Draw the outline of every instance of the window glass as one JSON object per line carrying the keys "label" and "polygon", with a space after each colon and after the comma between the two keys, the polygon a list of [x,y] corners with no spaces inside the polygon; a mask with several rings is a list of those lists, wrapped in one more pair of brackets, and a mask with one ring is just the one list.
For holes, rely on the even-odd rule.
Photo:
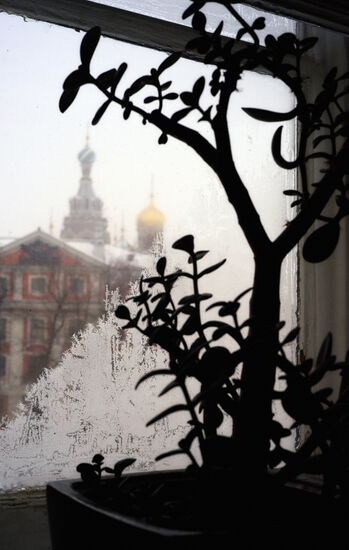
{"label": "window glass", "polygon": [[7,329],[6,331],[7,326],[7,322],[6,319],[2,318],[0,318],[0,341],[2,341],[6,340],[7,334]]}
{"label": "window glass", "polygon": [[[185,430],[185,417],[168,421],[145,430],[145,420],[166,403],[157,401],[160,386],[152,380],[144,390],[133,390],[140,375],[154,364],[166,365],[166,354],[150,346],[136,333],[121,334],[113,314],[114,308],[131,289],[129,282],[137,280],[143,270],[154,272],[154,257],[162,246],[174,268],[182,264],[183,254],[170,248],[173,242],[185,234],[194,234],[198,249],[210,250],[208,265],[227,258],[223,267],[202,284],[201,292],[211,292],[216,300],[231,299],[251,286],[253,275],[252,256],[217,178],[192,150],[171,138],[166,145],[158,145],[160,132],[133,115],[126,122],[116,107],[107,111],[99,125],[91,128],[91,121],[102,100],[96,89],[85,86],[73,106],[64,116],[59,113],[58,102],[64,78],[76,67],[82,34],[70,30],[0,14],[0,25],[7,54],[0,57],[0,69],[3,79],[0,91],[0,110],[3,156],[1,181],[12,181],[4,190],[0,208],[0,270],[13,276],[13,301],[0,307],[11,323],[11,341],[7,358],[8,386],[0,388],[1,409],[7,417],[0,432],[0,452],[4,466],[0,478],[0,488],[43,484],[50,478],[75,476],[75,465],[101,451],[110,460],[135,454],[138,469],[148,469],[160,449],[174,445]],[[246,179],[269,236],[274,239],[291,213],[282,191],[295,187],[295,171],[282,171],[272,160],[270,145],[277,123],[265,127],[242,111],[241,106],[290,111],[295,103],[287,88],[268,75],[246,72],[240,83],[239,90],[229,106],[232,145],[240,173]],[[158,65],[167,54],[102,38],[92,65],[96,75],[128,59],[129,67],[123,86],[127,87],[140,73]],[[192,61],[182,60],[168,73],[177,92],[189,90],[201,74],[211,78],[211,68]],[[295,325],[295,262],[289,261],[283,273],[283,317],[291,327]],[[285,125],[284,140],[285,155],[294,158],[295,127],[292,121]],[[38,289],[50,287],[46,300],[31,300],[29,281]],[[67,331],[85,329],[79,339],[74,337],[67,351]],[[243,301],[240,318],[246,318],[248,301]],[[170,460],[154,467],[182,466]],[[204,136],[213,143],[209,128],[203,125]],[[87,301],[71,299],[86,292]],[[189,117],[187,124],[194,128],[198,121]],[[189,291],[178,287],[178,293]]]}
{"label": "window glass", "polygon": [[0,355],[0,379],[5,377],[6,373],[6,358],[4,355]]}
{"label": "window glass", "polygon": [[46,355],[32,355],[28,357],[27,367],[24,374],[24,378],[26,383],[30,383],[34,382],[41,373],[45,367],[47,359]]}
{"label": "window glass", "polygon": [[75,277],[71,277],[69,280],[69,288],[71,293],[78,296],[83,294],[85,289],[85,282],[83,278]]}
{"label": "window glass", "polygon": [[45,277],[32,277],[31,280],[31,292],[34,294],[45,294],[47,291],[47,281]]}
{"label": "window glass", "polygon": [[33,341],[38,341],[40,342],[44,340],[45,334],[45,321],[42,319],[31,319],[30,322],[30,340]]}
{"label": "window glass", "polygon": [[6,296],[8,292],[8,278],[4,276],[1,276],[0,279],[0,300],[6,297]]}

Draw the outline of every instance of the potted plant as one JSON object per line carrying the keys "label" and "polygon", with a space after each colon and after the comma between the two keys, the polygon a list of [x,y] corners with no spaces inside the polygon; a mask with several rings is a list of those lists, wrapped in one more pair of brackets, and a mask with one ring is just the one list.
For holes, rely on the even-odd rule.
{"label": "potted plant", "polygon": [[[145,374],[139,384],[150,376],[162,376],[169,380],[162,393],[180,388],[184,399],[150,420],[149,424],[178,411],[188,412],[188,433],[175,450],[167,450],[159,459],[172,454],[186,454],[190,462],[187,472],[120,476],[125,462],[105,471],[116,474],[115,481],[102,481],[103,457],[95,455],[92,465],[79,465],[85,481],[79,494],[66,482],[53,483],[48,489],[53,533],[58,531],[52,511],[59,500],[74,523],[83,502],[85,518],[91,517],[95,537],[126,536],[131,547],[144,540],[157,544],[190,545],[209,540],[235,543],[238,548],[247,548],[261,542],[275,548],[293,547],[303,529],[304,543],[320,547],[335,541],[338,549],[348,490],[349,447],[347,439],[349,415],[347,374],[349,357],[339,363],[332,352],[332,335],[327,335],[315,360],[303,357],[293,361],[286,354],[284,346],[298,337],[299,328],[293,328],[286,337],[279,337],[284,324],[280,318],[280,268],[291,250],[301,244],[304,261],[324,262],[334,251],[340,235],[340,222],[349,212],[348,157],[349,115],[345,103],[349,73],[339,75],[336,69],[329,71],[317,96],[308,98],[301,69],[303,56],[317,43],[315,38],[300,39],[290,33],[275,37],[269,34],[262,46],[257,33],[266,26],[262,16],[249,25],[237,12],[232,1],[220,1],[241,26],[236,39],[222,38],[222,22],[212,34],[206,32],[206,18],[201,10],[209,0],[192,0],[182,17],[192,17],[192,25],[199,35],[187,47],[196,50],[212,68],[212,80],[200,77],[191,90],[183,91],[179,97],[183,104],[170,118],[163,109],[166,102],[178,99],[178,94],[171,91],[165,72],[178,61],[180,53],[173,53],[148,74],[140,76],[121,96],[118,86],[127,68],[126,62],[96,77],[90,73],[90,63],[100,37],[100,28],[93,28],[84,36],[81,46],[81,64],[64,82],[60,108],[63,113],[74,101],[82,85],[93,84],[103,93],[104,99],[91,124],[97,124],[111,103],[119,105],[126,120],[132,113],[160,129],[159,144],[166,144],[169,135],[189,145],[216,174],[235,212],[254,258],[254,282],[250,294],[250,317],[241,321],[238,311],[242,295],[225,302],[214,302],[205,308],[205,302],[211,295],[200,292],[200,280],[221,266],[224,260],[203,270],[200,263],[208,251],[196,250],[193,235],[182,236],[173,246],[187,256],[189,269],[167,272],[165,256],[157,262],[157,275],[140,280],[139,294],[133,299],[139,309],[134,316],[125,304],[117,307],[116,316],[126,321],[125,328],[142,331],[152,345],[159,345],[168,352],[168,368]],[[257,210],[237,169],[231,148],[227,118],[228,103],[244,71],[262,68],[286,84],[295,97],[296,107],[286,114],[246,106],[245,113],[262,122],[281,122],[270,145],[276,164],[286,170],[298,169],[300,188],[284,191],[285,195],[294,196],[295,215],[275,240],[271,241],[262,224]],[[292,430],[305,425],[309,434],[297,449],[285,450],[283,441],[290,433],[273,414],[273,404],[277,400],[293,420]],[[296,160],[288,162],[281,153],[282,122],[295,118],[299,121],[299,148]],[[193,112],[210,125],[215,138],[214,146],[198,131],[184,124],[186,117]],[[290,484],[305,473],[317,474],[323,480],[319,493],[310,491]],[[322,388],[321,383],[327,373],[333,371],[342,377],[341,391],[335,400],[331,388]],[[174,286],[183,277],[193,285],[190,293],[177,299],[173,295]],[[311,181],[309,165],[315,158],[321,167],[321,181]],[[206,87],[212,96],[212,106],[204,110],[199,102]],[[231,420],[230,435],[221,435],[220,429],[225,417]],[[200,388],[194,396],[188,389],[188,379],[194,379]],[[337,210],[332,216],[324,215],[324,209],[333,200]],[[142,105],[137,102],[137,93],[150,90]],[[278,376],[284,380],[284,388],[276,392],[275,383]],[[317,149],[324,140],[331,144],[325,152]],[[211,319],[202,315],[204,308],[214,313]],[[82,548],[93,538],[89,530]],[[233,345],[222,345],[223,338],[230,340]],[[245,35],[247,42],[238,42]]]}

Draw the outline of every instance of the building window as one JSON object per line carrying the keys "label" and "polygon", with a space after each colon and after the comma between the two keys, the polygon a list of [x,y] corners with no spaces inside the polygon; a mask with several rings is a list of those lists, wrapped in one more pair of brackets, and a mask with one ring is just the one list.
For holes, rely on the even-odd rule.
{"label": "building window", "polygon": [[45,339],[45,321],[42,319],[31,319],[30,324],[30,341],[33,342],[38,342],[42,343]]}
{"label": "building window", "polygon": [[74,295],[77,296],[81,296],[85,291],[85,281],[83,278],[79,277],[70,277],[69,280],[69,292]]}
{"label": "building window", "polygon": [[6,297],[7,294],[9,289],[9,282],[8,277],[4,276],[1,276],[0,279],[0,300]]}
{"label": "building window", "polygon": [[32,277],[31,280],[30,285],[31,293],[34,294],[46,294],[47,292],[47,281],[46,277],[39,276],[37,277]]}
{"label": "building window", "polygon": [[6,340],[7,332],[7,320],[3,318],[1,318],[0,321],[0,341],[4,341]]}
{"label": "building window", "polygon": [[28,362],[27,368],[25,374],[25,382],[30,383],[35,381],[39,377],[43,370],[46,366],[46,362],[47,358],[46,355],[34,355],[29,357]]}
{"label": "building window", "polygon": [[6,358],[4,355],[0,355],[0,379],[4,378],[6,374]]}

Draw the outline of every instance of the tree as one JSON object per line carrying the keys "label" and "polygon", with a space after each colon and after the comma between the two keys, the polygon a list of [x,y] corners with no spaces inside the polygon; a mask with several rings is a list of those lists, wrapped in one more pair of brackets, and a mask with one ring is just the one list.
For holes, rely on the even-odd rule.
{"label": "tree", "polygon": [[[324,80],[322,88],[318,95],[310,100],[307,96],[302,65],[303,55],[315,45],[317,38],[298,39],[294,34],[287,33],[277,38],[267,35],[264,46],[260,44],[257,32],[265,27],[265,20],[260,16],[250,25],[238,14],[232,0],[217,0],[241,26],[235,39],[222,38],[223,21],[211,35],[206,30],[206,18],[201,9],[212,0],[191,0],[191,5],[184,11],[183,18],[192,17],[192,25],[199,35],[187,45],[189,50],[196,50],[212,68],[212,78],[208,83],[202,75],[195,83],[192,89],[179,94],[169,91],[172,82],[166,79],[166,71],[180,59],[180,53],[171,54],[155,69],[137,78],[124,94],[117,94],[118,86],[127,68],[126,62],[95,77],[90,73],[90,63],[100,37],[100,28],[94,28],[87,33],[81,43],[81,65],[66,78],[60,102],[60,111],[65,112],[75,99],[81,86],[92,83],[104,94],[105,100],[94,116],[92,124],[98,123],[111,103],[121,106],[125,120],[133,113],[160,130],[159,144],[165,144],[170,136],[190,146],[217,175],[253,253],[255,268],[253,289],[250,303],[249,342],[253,344],[244,360],[240,388],[240,410],[235,422],[234,439],[239,450],[237,457],[237,471],[246,473],[251,483],[264,477],[267,471],[275,378],[278,361],[280,317],[280,298],[279,294],[281,266],[287,256],[318,220],[323,224],[306,238],[303,248],[304,260],[311,262],[324,261],[335,249],[340,233],[340,221],[349,214],[348,185],[344,180],[349,171],[348,165],[349,135],[348,112],[343,101],[349,91],[346,85],[349,73],[339,75],[337,69],[332,69]],[[277,238],[272,242],[264,229],[258,212],[238,171],[230,144],[230,131],[227,119],[229,100],[237,90],[239,81],[245,71],[263,68],[287,85],[295,98],[296,106],[291,112],[281,113],[246,107],[247,114],[263,123],[280,122],[271,144],[274,160],[283,170],[298,169],[301,187],[297,190],[288,190],[284,193],[295,198],[293,205],[297,212]],[[300,127],[299,148],[296,160],[291,162],[283,158],[281,150],[283,121],[297,119]],[[198,129],[187,126],[184,119],[191,113],[197,113],[200,122],[208,123],[214,135],[213,146]],[[315,158],[321,165],[321,179],[314,182],[308,166]],[[184,104],[171,116],[166,115],[166,103],[178,99]],[[336,215],[330,217],[324,215],[324,209],[334,197],[337,207]],[[203,93],[208,89],[212,98],[212,106],[204,109],[201,104]],[[145,89],[151,93],[144,100],[144,105],[136,99],[139,92]],[[319,145],[326,140],[330,143],[330,151],[318,151]],[[289,338],[296,338],[297,330]],[[239,41],[245,36],[246,42]]]}

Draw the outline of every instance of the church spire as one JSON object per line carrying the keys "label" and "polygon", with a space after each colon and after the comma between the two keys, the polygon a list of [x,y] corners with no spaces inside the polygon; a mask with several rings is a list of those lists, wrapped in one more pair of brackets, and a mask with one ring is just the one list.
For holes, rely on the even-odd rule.
{"label": "church spire", "polygon": [[107,220],[102,216],[103,204],[101,200],[95,193],[93,187],[93,182],[91,176],[91,170],[96,158],[94,151],[90,148],[89,135],[87,131],[85,146],[78,155],[82,173],[78,192],[70,201],[70,214],[64,219],[63,228],[61,232],[61,238],[67,240],[77,240],[88,241],[95,245],[106,244],[110,242],[110,238],[107,229]]}

